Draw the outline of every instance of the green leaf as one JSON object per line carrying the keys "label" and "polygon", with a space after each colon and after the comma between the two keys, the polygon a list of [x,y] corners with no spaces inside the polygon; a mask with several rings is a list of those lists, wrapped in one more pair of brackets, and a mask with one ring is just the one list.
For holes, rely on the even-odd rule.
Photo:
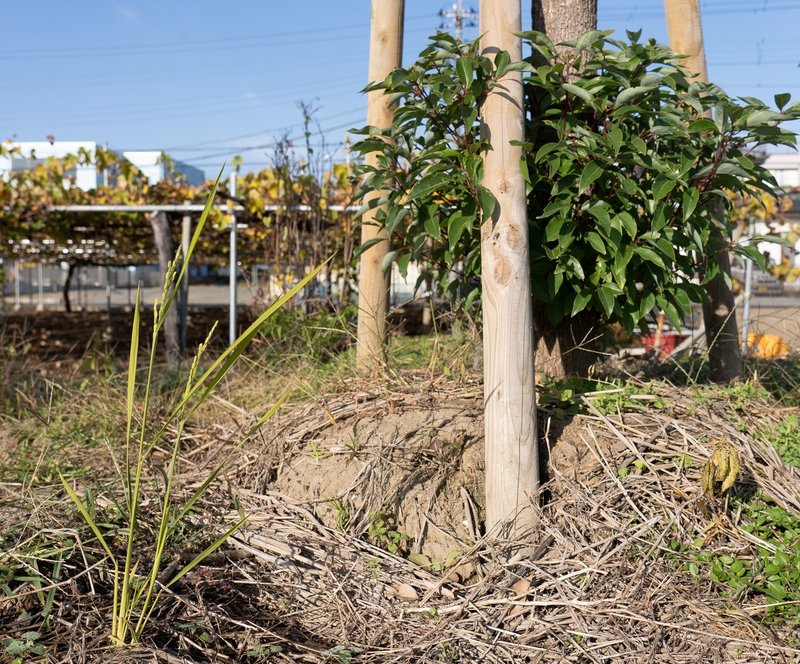
{"label": "green leaf", "polygon": [[670,323],[678,330],[680,330],[682,326],[682,317],[680,313],[670,300],[663,296],[660,295],[656,297],[656,303],[665,313]]}
{"label": "green leaf", "polygon": [[657,88],[657,85],[646,85],[644,86],[637,86],[625,89],[618,95],[615,103],[617,107],[624,105],[637,97],[641,96]]}
{"label": "green leaf", "polygon": [[561,85],[565,91],[570,93],[582,99],[587,102],[592,102],[594,98],[593,94],[587,90],[576,85],[569,83],[565,83]]}
{"label": "green leaf", "polygon": [[666,269],[662,259],[654,250],[641,246],[635,246],[634,249],[635,253],[643,259],[656,265],[662,269]]}
{"label": "green leaf", "polygon": [[475,220],[474,217],[465,215],[455,215],[448,220],[448,236],[449,246],[452,251],[455,248],[461,236],[465,230],[470,230]]}
{"label": "green leaf", "polygon": [[606,33],[596,30],[591,30],[579,36],[575,43],[575,55],[578,55],[588,48],[597,41],[603,39]]}
{"label": "green leaf", "polygon": [[599,288],[597,292],[597,296],[604,311],[607,317],[610,317],[614,309],[615,300],[615,296],[611,289],[605,284]]}
{"label": "green leaf", "polygon": [[791,119],[790,116],[770,110],[758,110],[746,116],[746,127],[751,128],[765,124],[771,124],[779,121]]}
{"label": "green leaf", "polygon": [[791,93],[779,93],[774,96],[775,103],[778,108],[781,112],[791,98]]}
{"label": "green leaf", "polygon": [[456,71],[461,83],[465,86],[469,86],[473,78],[473,67],[471,61],[462,57],[457,59],[456,64]]}
{"label": "green leaf", "polygon": [[583,291],[576,294],[574,299],[572,308],[571,313],[571,317],[573,317],[577,314],[585,310],[587,305],[591,300],[592,296],[591,292]]}
{"label": "green leaf", "polygon": [[696,207],[699,199],[699,189],[691,187],[684,191],[682,199],[682,219],[685,223],[690,218]]}
{"label": "green leaf", "polygon": [[439,172],[420,178],[412,188],[407,197],[407,201],[410,201],[428,197],[432,194],[443,189],[450,189],[449,185],[452,178],[451,174]]}
{"label": "green leaf", "polygon": [[717,133],[718,129],[716,124],[713,120],[706,118],[701,118],[690,123],[687,129],[689,133],[696,133],[704,131],[709,131]]}
{"label": "green leaf", "polygon": [[653,184],[652,191],[655,203],[659,201],[672,191],[676,184],[671,178],[661,175],[656,178]]}
{"label": "green leaf", "polygon": [[599,234],[593,231],[587,234],[586,238],[589,243],[599,254],[603,255],[606,253],[606,249],[605,244]]}
{"label": "green leaf", "polygon": [[482,213],[482,220],[485,221],[491,219],[496,207],[497,203],[493,193],[488,189],[480,184],[478,187],[478,195]]}
{"label": "green leaf", "polygon": [[603,174],[603,166],[598,162],[592,159],[583,169],[580,177],[578,194],[583,193],[587,188]]}
{"label": "green leaf", "polygon": [[637,224],[633,217],[627,212],[621,212],[616,218],[620,221],[625,231],[630,237],[632,239],[636,237],[637,228]]}
{"label": "green leaf", "polygon": [[435,217],[429,217],[425,219],[423,226],[426,233],[431,237],[436,240],[441,239],[441,229],[439,225],[438,219]]}
{"label": "green leaf", "polygon": [[623,132],[619,127],[615,125],[608,132],[608,139],[612,147],[615,157],[619,153],[623,140]]}

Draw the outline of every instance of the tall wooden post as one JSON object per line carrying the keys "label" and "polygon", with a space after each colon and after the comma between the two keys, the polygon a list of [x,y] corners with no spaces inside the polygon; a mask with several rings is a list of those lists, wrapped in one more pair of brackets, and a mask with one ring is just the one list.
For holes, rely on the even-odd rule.
{"label": "tall wooden post", "polygon": [[[384,230],[374,224],[375,209],[364,214],[362,221],[361,243],[365,244],[376,238],[384,239],[361,254],[360,262],[357,335],[357,366],[363,370],[375,370],[382,365],[384,357],[386,318],[389,291],[388,274],[383,274],[382,263],[389,249],[388,239]],[[381,81],[394,69],[401,65],[402,55],[404,15],[404,0],[372,0],[369,66],[369,81]],[[393,111],[386,96],[380,90],[367,93],[367,124],[385,129],[391,126]],[[376,165],[377,153],[370,153],[366,158],[368,165]],[[382,192],[371,192],[364,200],[379,198]]]}
{"label": "tall wooden post", "polygon": [[708,79],[701,19],[699,5],[699,0],[665,0],[665,9],[668,34],[672,50],[687,57],[681,62],[686,68],[696,75],[692,78],[706,83]]}
{"label": "tall wooden post", "polygon": [[[497,205],[492,217],[484,221],[481,234],[484,362],[487,531],[507,519],[514,518],[513,531],[519,535],[531,529],[535,515],[530,505],[538,486],[538,456],[536,422],[531,288],[529,265],[529,249],[525,184],[520,170],[521,148],[510,143],[524,140],[523,93],[521,75],[515,72],[502,77],[502,87],[489,94],[483,108],[482,133],[492,146],[485,155],[483,183],[496,197]],[[521,39],[515,35],[521,31],[521,0],[480,0],[480,17],[483,53],[491,58],[500,50],[508,51],[512,61],[521,60]]]}
{"label": "tall wooden post", "polygon": [[[738,337],[738,328],[735,309],[735,298],[724,275],[730,279],[731,271],[730,256],[726,248],[727,240],[718,233],[713,233],[710,242],[710,251],[718,263],[720,272],[717,277],[705,285],[707,297],[703,307],[709,363],[709,376],[714,382],[726,383],[739,378],[742,373],[742,360]],[[671,48],[676,52],[686,56],[683,65],[696,75],[692,79],[708,82],[699,0],[664,0],[668,32]],[[711,210],[715,216],[725,215],[720,205]]]}

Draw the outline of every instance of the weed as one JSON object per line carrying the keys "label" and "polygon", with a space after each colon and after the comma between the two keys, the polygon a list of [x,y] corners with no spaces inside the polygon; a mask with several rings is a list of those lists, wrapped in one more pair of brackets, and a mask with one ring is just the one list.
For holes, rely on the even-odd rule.
{"label": "weed", "polygon": [[391,553],[396,553],[411,540],[409,536],[397,530],[397,521],[394,516],[382,510],[370,512],[369,517],[370,521],[368,531],[369,536],[379,545],[384,547]]}
{"label": "weed", "polygon": [[309,447],[309,453],[316,462],[319,462],[325,458],[326,458],[327,454],[326,450],[318,446],[316,441],[312,441]]}
{"label": "weed", "polygon": [[718,586],[723,595],[739,600],[747,599],[765,606],[763,619],[768,622],[786,621],[800,624],[800,524],[800,518],[773,504],[766,498],[758,496],[746,502],[736,497],[731,498],[733,510],[740,510],[744,521],[743,529],[766,544],[750,550],[739,551],[734,555],[703,549],[707,539],[699,536],[690,545],[673,539],[669,546],[670,550],[680,555],[682,567],[694,577],[705,575]]}
{"label": "weed", "polygon": [[796,415],[789,415],[775,427],[770,429],[765,429],[761,433],[764,438],[774,446],[785,463],[796,467],[800,467],[800,418]]}
{"label": "weed", "polygon": [[335,511],[335,520],[337,528],[342,532],[346,532],[347,529],[352,519],[353,510],[350,502],[346,499],[334,498],[330,500],[331,505]]}
{"label": "weed", "polygon": [[27,656],[36,656],[40,657],[44,655],[46,651],[44,646],[37,641],[41,638],[41,634],[37,631],[30,631],[22,633],[18,638],[6,638],[0,639],[0,644],[2,644],[6,654],[12,656],[11,664],[22,664]]}
{"label": "weed", "polygon": [[653,395],[647,386],[614,378],[609,380],[597,380],[569,377],[564,379],[546,380],[540,387],[539,404],[551,406],[557,415],[585,413],[586,409],[583,399],[590,400],[597,410],[605,415],[628,410],[641,410],[645,404],[661,410],[667,407],[664,401],[659,395]]}
{"label": "weed", "polygon": [[325,659],[332,658],[342,664],[348,664],[353,661],[353,657],[363,652],[361,648],[350,646],[337,645],[322,653],[322,655],[327,658]]}
{"label": "weed", "polygon": [[[161,564],[178,528],[224,467],[231,455],[253,436],[276,411],[282,400],[269,409],[219,464],[209,473],[187,501],[179,505],[173,492],[184,428],[189,417],[213,392],[242,354],[265,321],[320,271],[321,267],[311,273],[272,305],[230,346],[203,372],[200,363],[214,330],[199,348],[190,365],[182,394],[159,428],[152,421],[154,387],[156,382],[155,362],[160,331],[175,300],[190,259],[212,207],[216,191],[216,184],[212,189],[180,269],[176,268],[180,254],[169,265],[162,292],[153,309],[153,333],[144,381],[141,406],[137,406],[138,366],[141,302],[137,291],[131,339],[126,396],[125,459],[118,459],[110,446],[111,458],[125,497],[121,502],[124,524],[121,532],[124,554],[118,556],[114,540],[106,539],[96,518],[91,500],[81,498],[62,475],[61,480],[66,491],[91,529],[113,566],[112,605],[110,638],[114,645],[137,644],[163,592],[187,574],[224,543],[247,520],[245,515],[157,588]],[[162,480],[158,501],[160,510],[151,549],[146,560],[141,549],[144,470],[154,450],[163,445],[169,448],[167,464],[160,471]],[[175,431],[171,445],[164,440],[171,429]]]}

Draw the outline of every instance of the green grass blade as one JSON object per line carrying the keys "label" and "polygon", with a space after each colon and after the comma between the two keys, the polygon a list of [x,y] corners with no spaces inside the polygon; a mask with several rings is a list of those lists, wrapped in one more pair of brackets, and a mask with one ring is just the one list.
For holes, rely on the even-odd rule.
{"label": "green grass blade", "polygon": [[141,287],[137,286],[133,321],[132,325],[128,371],[126,407],[126,492],[128,515],[130,515],[132,509],[130,447],[132,440],[133,419],[139,344],[140,328]]}
{"label": "green grass blade", "polygon": [[223,165],[208,195],[205,205],[193,234],[186,254],[181,262],[181,267],[167,297],[163,301],[161,309],[162,313],[161,320],[163,321],[165,315],[172,305],[180,289],[179,287],[182,282],[200,236],[215,202],[216,195],[225,165]]}
{"label": "green grass blade", "polygon": [[290,392],[286,391],[275,403],[251,428],[243,439],[237,443],[207,477],[203,482],[195,491],[176,518],[176,523],[182,521],[197,501],[205,492],[222,470],[235,452],[237,451],[256,434],[261,427],[274,415],[289,396]]}
{"label": "green grass blade", "polygon": [[191,571],[207,557],[216,550],[223,544],[244,524],[248,517],[246,516],[239,520],[236,524],[222,535],[198,555],[175,575],[166,585],[167,589]]}
{"label": "green grass blade", "polygon": [[204,372],[171,415],[169,419],[171,421],[184,405],[186,401],[202,390],[197,402],[193,404],[187,415],[192,413],[209,395],[244,351],[263,323],[311,281],[327,264],[331,259],[329,258],[302,279],[276,301],[252,323],[226,351]]}
{"label": "green grass blade", "polygon": [[102,547],[110,558],[116,568],[117,564],[113,554],[110,548],[95,522],[86,506],[81,499],[68,483],[59,471],[60,479],[67,493],[80,512],[87,524],[95,535]]}

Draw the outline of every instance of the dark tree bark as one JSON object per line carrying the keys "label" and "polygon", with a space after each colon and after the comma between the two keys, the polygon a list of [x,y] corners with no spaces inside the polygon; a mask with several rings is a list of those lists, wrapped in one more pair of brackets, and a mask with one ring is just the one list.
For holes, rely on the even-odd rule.
{"label": "dark tree bark", "polygon": [[705,285],[706,299],[703,306],[703,313],[708,351],[709,377],[711,381],[719,383],[729,383],[741,377],[742,373],[742,361],[735,308],[735,299],[732,291],[723,275],[731,276],[731,268],[730,255],[722,238],[717,238],[716,257],[720,272],[717,277]]}
{"label": "dark tree bark", "polygon": [[[154,235],[154,240],[158,256],[161,280],[163,284],[166,275],[169,261],[174,258],[174,250],[173,241],[167,217],[166,212],[157,212],[150,214],[149,219]],[[169,362],[177,362],[181,360],[180,345],[180,337],[177,311],[176,307],[172,306],[166,316],[162,329],[164,334],[165,352]]]}
{"label": "dark tree bark", "polygon": [[70,289],[73,276],[77,265],[71,261],[68,266],[68,271],[62,289],[62,295],[66,314],[67,313],[71,313]]}
{"label": "dark tree bark", "polygon": [[546,304],[534,300],[534,310],[535,364],[537,373],[552,377],[578,376],[585,377],[589,375],[589,371],[600,356],[603,328],[596,324],[597,316],[590,312],[582,312],[571,318],[565,318],[555,326],[547,319]]}
{"label": "dark tree bark", "polygon": [[[599,343],[602,327],[597,324],[597,316],[590,314],[579,314],[572,318],[565,318],[557,325],[552,325],[547,317],[545,304],[534,300],[535,364],[537,371],[551,377],[560,378],[569,375],[586,376],[598,357]],[[532,0],[531,7],[533,29],[545,33],[553,43],[576,40],[581,34],[597,28],[597,0]],[[543,135],[542,140],[548,140]]]}

